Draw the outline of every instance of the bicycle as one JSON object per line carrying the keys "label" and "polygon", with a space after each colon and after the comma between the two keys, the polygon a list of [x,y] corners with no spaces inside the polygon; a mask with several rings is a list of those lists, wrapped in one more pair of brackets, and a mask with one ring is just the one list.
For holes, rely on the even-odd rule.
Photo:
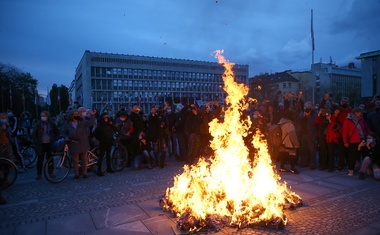
{"label": "bicycle", "polygon": [[129,158],[128,152],[125,146],[124,146],[120,144],[118,139],[119,135],[120,134],[116,133],[114,135],[114,149],[111,158],[111,166],[113,169],[114,170],[119,172],[121,171],[127,166]]}
{"label": "bicycle", "polygon": [[16,164],[15,164],[10,160],[5,158],[1,158],[0,156],[0,191],[2,191],[10,187],[16,180],[18,174],[18,170]]}
{"label": "bicycle", "polygon": [[[45,162],[43,169],[44,176],[48,182],[56,184],[59,183],[66,179],[70,172],[71,168],[73,168],[73,162],[72,157],[69,152],[68,142],[63,139],[59,139],[54,145],[58,147],[53,146],[53,150],[62,150],[57,152],[53,152],[51,157]],[[97,146],[87,152],[88,163],[87,167],[88,171],[97,172],[97,166],[99,151],[99,147]],[[104,173],[107,167],[105,161],[103,161],[101,169]],[[81,161],[79,161],[79,166],[81,169]]]}
{"label": "bicycle", "polygon": [[30,168],[34,167],[37,163],[37,156],[35,148],[35,145],[32,143],[30,134],[25,130],[21,130],[24,128],[20,128],[19,132],[16,138],[15,139],[16,147],[21,155],[22,158],[24,163],[25,167]]}

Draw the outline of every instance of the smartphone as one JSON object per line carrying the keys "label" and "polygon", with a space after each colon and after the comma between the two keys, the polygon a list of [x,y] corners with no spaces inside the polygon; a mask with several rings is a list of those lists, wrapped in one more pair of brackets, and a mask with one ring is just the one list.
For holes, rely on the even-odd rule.
{"label": "smartphone", "polygon": [[322,114],[324,116],[328,116],[330,114],[329,110],[325,109],[323,109]]}

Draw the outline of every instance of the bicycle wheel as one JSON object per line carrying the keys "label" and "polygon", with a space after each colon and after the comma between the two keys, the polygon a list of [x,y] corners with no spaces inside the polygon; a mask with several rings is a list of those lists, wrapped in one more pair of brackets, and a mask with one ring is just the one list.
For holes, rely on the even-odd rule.
{"label": "bicycle wheel", "polygon": [[[87,152],[88,162],[88,170],[96,173],[98,168],[97,164],[99,157],[100,152],[100,148],[98,147],[99,146],[95,147],[90,151]],[[104,159],[101,166],[101,171],[104,172],[105,172],[107,168],[106,161],[105,159]]]}
{"label": "bicycle wheel", "polygon": [[36,158],[37,160],[37,155],[35,149],[31,146],[26,146],[22,151],[21,153],[24,159],[25,165],[27,168],[31,168],[35,166],[37,163]]}
{"label": "bicycle wheel", "polygon": [[63,181],[68,175],[70,170],[70,163],[68,157],[68,156],[63,157],[62,155],[52,155],[46,162],[44,166],[43,172],[45,177],[49,182],[54,183],[59,183]]}
{"label": "bicycle wheel", "polygon": [[0,158],[0,191],[4,190],[10,187],[14,183],[16,179],[18,174],[17,167],[11,160],[3,158]]}
{"label": "bicycle wheel", "polygon": [[111,165],[114,171],[120,171],[124,169],[127,164],[128,158],[128,154],[124,147],[119,146],[114,149],[111,159]]}

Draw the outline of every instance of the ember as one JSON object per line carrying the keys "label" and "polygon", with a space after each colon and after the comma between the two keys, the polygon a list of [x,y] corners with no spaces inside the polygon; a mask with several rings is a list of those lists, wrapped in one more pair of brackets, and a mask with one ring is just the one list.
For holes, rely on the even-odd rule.
{"label": "ember", "polygon": [[292,209],[303,204],[301,198],[287,188],[286,183],[280,183],[280,177],[272,165],[268,150],[266,141],[261,133],[257,131],[251,142],[255,152],[253,163],[248,159],[249,152],[243,140],[249,132],[252,123],[249,117],[243,120],[241,113],[248,108],[250,100],[246,99],[249,89],[243,84],[237,84],[234,80],[234,75],[232,69],[234,64],[227,61],[222,55],[223,51],[216,51],[215,56],[226,69],[223,75],[224,89],[228,95],[225,99],[228,107],[225,111],[224,122],[215,119],[209,123],[211,133],[213,137],[211,144],[215,154],[207,160],[203,157],[195,164],[191,166],[185,165],[183,173],[174,177],[174,186],[167,189],[166,193],[159,203],[164,210],[169,211],[179,218],[177,224],[180,229],[193,232],[203,229],[209,229],[213,231],[218,231],[224,226],[244,227],[252,225],[259,226],[272,226],[279,229],[283,229],[287,222],[286,216],[283,212],[284,209]]}

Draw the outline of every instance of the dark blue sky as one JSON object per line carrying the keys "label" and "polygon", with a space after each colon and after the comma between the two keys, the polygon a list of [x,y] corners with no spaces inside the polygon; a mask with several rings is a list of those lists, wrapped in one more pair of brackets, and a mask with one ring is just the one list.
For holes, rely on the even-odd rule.
{"label": "dark blue sky", "polygon": [[0,63],[10,64],[32,74],[39,82],[39,91],[43,93],[55,83],[69,86],[74,76],[75,70],[85,50],[114,53],[197,60],[218,62],[212,55],[215,50],[224,49],[224,55],[230,62],[250,65],[250,76],[268,72],[280,72],[288,69],[295,70],[309,70],[311,62],[311,38],[310,34],[311,16],[310,9],[314,12],[315,62],[329,62],[331,55],[333,62],[340,66],[352,61],[360,66],[360,61],[354,60],[359,54],[380,49],[380,0],[286,0],[137,0],[54,0],[0,0]]}

